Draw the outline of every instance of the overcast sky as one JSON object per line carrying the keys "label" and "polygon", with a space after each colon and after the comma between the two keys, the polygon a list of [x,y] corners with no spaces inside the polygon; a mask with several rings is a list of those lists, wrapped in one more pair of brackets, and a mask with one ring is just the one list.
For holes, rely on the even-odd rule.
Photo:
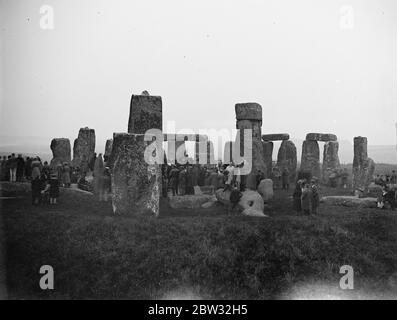
{"label": "overcast sky", "polygon": [[[163,98],[163,122],[176,121],[176,129],[235,129],[234,104],[240,102],[259,102],[263,109],[263,133],[288,132],[293,138],[304,139],[307,132],[330,132],[350,141],[357,135],[367,136],[370,144],[395,144],[397,115],[397,1],[375,0],[348,1],[322,0],[283,1],[179,0],[138,1],[68,0],[57,1],[15,0],[0,0],[1,54],[1,97],[0,136],[69,137],[73,143],[80,127],[88,126],[95,129],[99,140],[110,138],[113,132],[127,131],[130,97],[132,93],[139,94],[144,90]],[[54,10],[54,30],[44,30],[40,28],[41,5],[50,5]]]}

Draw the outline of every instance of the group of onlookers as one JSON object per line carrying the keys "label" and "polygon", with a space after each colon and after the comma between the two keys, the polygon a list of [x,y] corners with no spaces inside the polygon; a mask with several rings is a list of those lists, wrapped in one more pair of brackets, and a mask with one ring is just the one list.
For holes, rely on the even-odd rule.
{"label": "group of onlookers", "polygon": [[318,214],[318,210],[320,202],[320,199],[318,187],[318,181],[316,177],[310,179],[300,179],[296,182],[296,186],[293,195],[293,204],[295,211],[299,214],[303,213],[305,215],[314,215]]}
{"label": "group of onlookers", "polygon": [[385,209],[393,209],[397,208],[397,175],[395,170],[390,174],[377,175],[374,180],[375,184],[382,187],[382,194],[378,198],[378,208]]}

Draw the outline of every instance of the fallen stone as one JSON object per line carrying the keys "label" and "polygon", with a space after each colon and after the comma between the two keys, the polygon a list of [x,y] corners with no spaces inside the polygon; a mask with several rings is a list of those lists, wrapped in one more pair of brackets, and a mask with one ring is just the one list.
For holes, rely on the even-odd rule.
{"label": "fallen stone", "polygon": [[265,141],[280,141],[289,140],[289,134],[285,133],[281,133],[279,134],[266,134],[262,135],[262,140]]}
{"label": "fallen stone", "polygon": [[193,209],[202,207],[203,204],[210,202],[215,202],[216,200],[215,196],[209,195],[185,195],[183,196],[173,196],[169,198],[169,203],[171,207],[171,208],[176,209],[186,208],[187,209]]}
{"label": "fallen stone", "polygon": [[254,217],[269,217],[266,215],[262,212],[258,210],[256,210],[252,208],[248,208],[242,211],[243,216],[244,215]]}
{"label": "fallen stone", "polygon": [[315,133],[308,133],[306,136],[306,140],[319,141],[325,142],[332,141],[337,141],[337,136],[334,134]]}
{"label": "fallen stone", "polygon": [[[242,196],[238,204],[238,205],[242,210],[251,209],[247,212],[257,211],[263,213],[265,205],[262,196],[256,191],[250,190],[242,192]],[[225,205],[230,205],[230,190],[223,191],[223,189],[218,189],[215,193],[216,199],[221,203]]]}
{"label": "fallen stone", "polygon": [[360,198],[352,196],[327,196],[321,198],[320,202],[325,204],[339,206],[353,207],[364,208],[377,208],[377,198],[368,197],[364,198]]}
{"label": "fallen stone", "polygon": [[268,202],[268,201],[273,199],[274,195],[273,186],[273,181],[270,179],[265,179],[261,181],[260,182],[257,189],[258,193],[262,196],[263,200],[263,201]]}
{"label": "fallen stone", "polygon": [[201,207],[204,208],[210,208],[214,206],[216,202],[216,198],[215,200],[212,200],[203,204]]}

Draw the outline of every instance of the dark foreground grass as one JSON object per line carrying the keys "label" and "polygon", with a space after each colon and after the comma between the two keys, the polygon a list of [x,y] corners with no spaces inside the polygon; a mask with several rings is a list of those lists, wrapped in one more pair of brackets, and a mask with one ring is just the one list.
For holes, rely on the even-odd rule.
{"label": "dark foreground grass", "polygon": [[[397,212],[337,207],[322,207],[320,216],[304,217],[294,215],[290,207],[290,199],[288,193],[278,192],[269,213],[270,218],[251,218],[239,216],[227,217],[223,207],[219,206],[206,210],[188,211],[172,211],[164,205],[161,218],[153,219],[112,217],[110,205],[97,202],[89,195],[69,191],[63,193],[59,206],[31,207],[28,193],[14,190],[11,194],[22,198],[2,200],[1,209],[6,242],[6,261],[8,294],[10,298],[22,299],[38,298],[105,299],[201,298],[240,299],[315,298],[397,298]],[[53,266],[55,273],[55,291],[43,291],[39,289],[40,267],[45,264]],[[339,290],[339,267],[346,264],[353,266],[355,275],[354,290],[346,291]]]}

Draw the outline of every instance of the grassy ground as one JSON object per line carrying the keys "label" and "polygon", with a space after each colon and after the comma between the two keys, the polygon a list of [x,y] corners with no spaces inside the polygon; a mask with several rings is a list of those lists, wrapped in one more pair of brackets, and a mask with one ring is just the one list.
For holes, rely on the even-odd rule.
{"label": "grassy ground", "polygon": [[[23,299],[40,298],[104,299],[185,298],[256,299],[301,298],[397,298],[397,212],[343,207],[321,206],[320,215],[313,217],[296,216],[291,208],[290,192],[276,191],[276,197],[268,212],[271,218],[257,218],[238,216],[227,217],[225,208],[219,205],[210,209],[194,210],[172,210],[163,202],[159,219],[113,217],[110,204],[99,203],[90,195],[64,190],[58,206],[33,207],[30,203],[30,193],[25,187],[2,184],[1,196],[9,196],[18,198],[0,200],[1,216],[5,233],[7,284],[9,298]],[[43,291],[39,289],[40,265],[52,265],[55,273],[55,290]],[[347,264],[354,268],[354,290],[339,290],[339,267]],[[344,190],[322,189],[323,194],[343,194]]]}

